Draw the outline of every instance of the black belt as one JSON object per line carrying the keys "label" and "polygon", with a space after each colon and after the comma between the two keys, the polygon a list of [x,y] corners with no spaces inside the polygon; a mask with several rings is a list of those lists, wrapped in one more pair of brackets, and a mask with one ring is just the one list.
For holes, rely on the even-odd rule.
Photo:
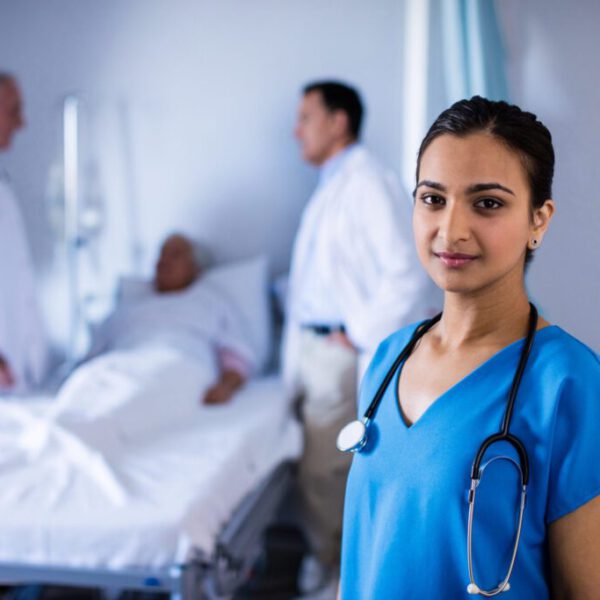
{"label": "black belt", "polygon": [[311,324],[303,324],[301,329],[306,329],[311,331],[318,335],[325,336],[334,333],[338,332],[345,333],[346,329],[343,324],[339,325],[312,324]]}

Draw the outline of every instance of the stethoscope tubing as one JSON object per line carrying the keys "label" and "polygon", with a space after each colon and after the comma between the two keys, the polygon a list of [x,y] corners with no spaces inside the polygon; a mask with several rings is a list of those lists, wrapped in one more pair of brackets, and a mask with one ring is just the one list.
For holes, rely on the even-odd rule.
{"label": "stethoscope tubing", "polygon": [[[526,448],[519,438],[510,433],[510,427],[516,400],[524,372],[532,349],[538,322],[538,312],[533,304],[529,303],[530,309],[527,335],[512,382],[505,411],[499,431],[487,437],[479,447],[471,467],[471,486],[469,492],[469,511],[467,531],[467,554],[469,578],[470,582],[467,588],[468,593],[491,597],[510,589],[509,581],[515,564],[522,528],[529,477],[529,462]],[[476,490],[481,478],[482,469],[481,464],[487,450],[494,444],[502,441],[510,444],[515,450],[519,459],[519,470],[521,474],[521,496],[517,529],[512,555],[506,575],[498,586],[490,590],[484,590],[475,583],[472,558],[472,531]],[[411,338],[390,367],[360,422],[355,422],[358,426],[360,438],[346,445],[340,445],[339,440],[350,424],[340,432],[338,439],[338,448],[343,451],[360,452],[366,444],[368,427],[375,415],[385,393],[398,369],[411,353],[422,336],[434,326],[443,317],[441,313],[416,328]]]}
{"label": "stethoscope tubing", "polygon": [[391,381],[399,367],[412,352],[417,343],[423,335],[437,323],[442,318],[442,313],[439,314],[417,327],[408,343],[403,349],[390,368],[379,387],[373,399],[364,414],[363,421],[368,420],[368,422],[372,421],[384,395]]}
{"label": "stethoscope tubing", "polygon": [[528,331],[517,368],[513,379],[505,412],[499,432],[490,436],[483,441],[474,459],[471,471],[471,479],[479,479],[478,475],[483,458],[488,448],[493,444],[500,441],[506,441],[514,447],[519,456],[523,473],[523,483],[527,486],[529,479],[529,464],[527,452],[522,442],[510,433],[510,427],[516,399],[520,386],[522,378],[534,341],[538,320],[538,313],[536,307],[530,302],[530,309]]}

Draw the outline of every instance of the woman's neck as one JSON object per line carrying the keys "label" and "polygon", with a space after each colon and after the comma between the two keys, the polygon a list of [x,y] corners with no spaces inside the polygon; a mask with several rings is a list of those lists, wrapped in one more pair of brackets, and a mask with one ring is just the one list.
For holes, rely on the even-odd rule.
{"label": "woman's neck", "polygon": [[505,346],[525,336],[527,331],[530,307],[525,289],[523,285],[519,290],[506,290],[507,294],[498,289],[491,293],[468,295],[447,292],[444,301],[443,316],[436,330],[438,341],[449,349],[478,344]]}

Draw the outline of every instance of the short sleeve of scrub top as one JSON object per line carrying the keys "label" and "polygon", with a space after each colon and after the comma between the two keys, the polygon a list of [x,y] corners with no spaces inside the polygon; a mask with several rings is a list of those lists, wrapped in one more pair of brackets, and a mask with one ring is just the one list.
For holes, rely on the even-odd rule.
{"label": "short sleeve of scrub top", "polygon": [[[563,376],[555,383],[562,388],[556,406],[550,465],[547,522],[551,522],[573,511],[595,497],[600,493],[600,450],[598,446],[600,435],[600,358],[589,349],[575,339],[570,338],[571,353],[568,358],[570,376]],[[549,369],[546,377],[558,376]]]}
{"label": "short sleeve of scrub top", "polygon": [[[469,582],[467,560],[468,491],[472,461],[483,439],[499,430],[523,344],[522,340],[507,346],[439,397],[413,425],[407,426],[402,417],[397,396],[398,374],[392,379],[369,429],[369,441],[362,452],[354,456],[347,484],[342,550],[341,583],[342,600],[417,599],[473,599],[465,590]],[[510,431],[524,443],[529,457],[530,477],[522,534],[509,591],[501,593],[503,599],[549,599],[547,541],[548,524],[600,495],[600,434],[600,360],[594,352],[555,325],[538,330],[517,398]],[[494,588],[506,573],[514,537],[519,490],[518,472],[506,458],[516,458],[510,445],[498,444],[485,457],[486,469],[477,493],[473,539],[475,580],[483,587]],[[360,387],[359,416],[363,414],[391,365],[410,338],[415,325],[396,332],[380,345]]]}

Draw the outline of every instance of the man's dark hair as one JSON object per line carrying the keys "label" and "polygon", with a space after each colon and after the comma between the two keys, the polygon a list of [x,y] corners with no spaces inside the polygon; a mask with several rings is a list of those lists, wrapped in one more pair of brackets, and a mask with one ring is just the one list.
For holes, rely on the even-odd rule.
{"label": "man's dark hair", "polygon": [[[504,101],[492,101],[475,95],[471,99],[458,101],[440,114],[430,128],[422,142],[418,153],[416,174],[418,183],[419,169],[423,154],[432,141],[443,134],[449,134],[461,137],[480,132],[488,133],[502,142],[519,155],[528,179],[531,197],[531,210],[541,207],[547,199],[552,198],[552,185],[555,157],[550,131],[534,115]],[[528,249],[526,255],[526,262],[530,261],[533,255],[532,251]]]}
{"label": "man's dark hair", "polygon": [[331,112],[339,110],[344,111],[348,117],[348,128],[350,133],[354,139],[358,139],[359,137],[364,109],[360,97],[357,90],[343,83],[335,81],[317,81],[306,85],[303,90],[304,95],[313,92],[319,92],[327,109]]}
{"label": "man's dark hair", "polygon": [[11,73],[0,71],[0,87],[7,84],[14,84],[16,81],[16,79]]}

